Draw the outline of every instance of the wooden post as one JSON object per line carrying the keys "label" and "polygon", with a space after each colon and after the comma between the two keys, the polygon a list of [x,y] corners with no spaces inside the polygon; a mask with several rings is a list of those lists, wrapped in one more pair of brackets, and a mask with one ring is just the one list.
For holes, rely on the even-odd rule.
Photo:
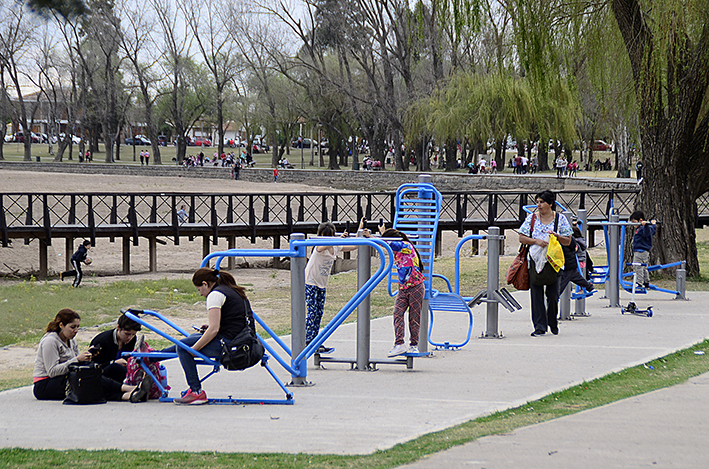
{"label": "wooden post", "polygon": [[[228,236],[227,239],[228,245],[228,249],[236,249],[237,245],[236,238],[235,236]],[[236,262],[235,264],[236,259],[235,258],[230,256],[230,257],[226,258],[228,259],[227,266],[228,270],[233,270],[235,267]]]}
{"label": "wooden post", "polygon": [[[478,255],[479,253],[479,241],[478,239],[474,239],[470,242],[472,243],[471,254],[472,255]],[[475,229],[471,231],[473,235],[479,235],[479,230]]]}
{"label": "wooden post", "polygon": [[122,239],[122,272],[125,276],[130,274],[130,258],[131,240],[131,236],[123,236]]}
{"label": "wooden post", "polygon": [[39,239],[39,272],[38,277],[43,279],[47,277],[48,271],[48,246],[45,240]]}
{"label": "wooden post", "polygon": [[[273,239],[273,249],[280,249],[281,247],[281,240],[280,235],[275,235]],[[276,269],[281,267],[280,258],[281,257],[273,257],[273,268],[277,268]]]}
{"label": "wooden post", "polygon": [[65,271],[70,271],[73,267],[71,263],[71,258],[73,254],[73,246],[74,238],[68,237],[65,240]]}
{"label": "wooden post", "polygon": [[157,238],[153,236],[149,238],[149,272],[157,272]]}
{"label": "wooden post", "polygon": [[209,235],[204,235],[202,239],[202,257],[203,259],[210,254],[210,242],[209,244],[210,239]]}

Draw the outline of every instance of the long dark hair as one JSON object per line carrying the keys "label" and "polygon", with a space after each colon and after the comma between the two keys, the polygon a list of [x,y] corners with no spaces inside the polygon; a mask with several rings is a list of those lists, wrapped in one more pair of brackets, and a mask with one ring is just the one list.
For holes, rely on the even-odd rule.
{"label": "long dark hair", "polygon": [[59,332],[60,330],[59,324],[67,325],[73,322],[77,319],[81,319],[78,313],[73,310],[69,308],[64,308],[58,312],[53,321],[48,324],[46,328],[46,332]]}
{"label": "long dark hair", "polygon": [[389,228],[384,231],[381,236],[384,238],[401,238],[405,241],[411,244],[417,256],[418,261],[420,270],[423,272],[424,268],[424,265],[421,259],[421,257],[413,242],[412,243],[406,234],[398,230],[393,228]]}
{"label": "long dark hair", "polygon": [[198,287],[204,282],[206,282],[211,285],[227,286],[235,290],[242,298],[247,299],[246,293],[244,288],[236,284],[235,278],[227,272],[221,271],[206,267],[202,267],[195,272],[192,278],[193,284]]}

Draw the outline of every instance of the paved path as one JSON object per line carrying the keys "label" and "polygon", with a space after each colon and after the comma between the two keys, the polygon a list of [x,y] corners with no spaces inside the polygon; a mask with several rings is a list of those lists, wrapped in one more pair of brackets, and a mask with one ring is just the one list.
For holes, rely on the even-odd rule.
{"label": "paved path", "polygon": [[[673,301],[670,296],[654,293],[638,299],[640,306],[652,302],[656,314],[651,318],[621,315],[618,308],[607,308],[608,301],[595,297],[587,302],[591,316],[561,323],[561,335],[530,338],[529,294],[516,293],[525,310],[513,314],[501,310],[499,327],[506,339],[474,339],[461,351],[436,352],[434,358],[416,359],[414,371],[400,366],[381,366],[378,372],[352,372],[347,365],[329,365],[327,370],[309,368],[308,377],[316,386],[293,389],[296,401],[294,406],[208,406],[184,407],[152,401],[144,404],[113,403],[97,406],[64,406],[58,402],[36,402],[29,387],[0,393],[0,447],[53,448],[109,448],[196,451],[367,454],[493,412],[522,404],[557,390],[685,348],[709,336],[709,293],[689,292],[690,301]],[[207,394],[213,397],[282,397],[282,393],[261,369],[255,368],[242,372],[221,372],[204,383]],[[372,357],[383,357],[392,344],[393,334],[390,317],[372,321]],[[437,316],[434,334],[440,341],[461,338],[465,318],[454,314]],[[342,326],[327,344],[336,347],[336,356],[355,357],[355,324]],[[173,393],[185,388],[184,378],[177,361],[167,362]],[[561,443],[582,444],[584,437],[557,433],[558,445],[540,447],[541,452],[564,451]],[[485,326],[485,307],[476,307],[474,336],[479,336]],[[594,418],[593,410],[573,418]],[[663,425],[670,424],[670,416],[660,416]],[[278,369],[281,380],[288,381],[288,374]],[[477,461],[477,456],[462,456]],[[593,448],[587,457],[595,457]],[[386,294],[380,289],[374,295]]]}
{"label": "paved path", "polygon": [[516,430],[509,434],[491,436],[438,453],[421,461],[401,467],[409,469],[470,468],[508,468],[512,467],[543,468],[568,468],[689,467],[708,467],[709,449],[705,440],[709,434],[709,373],[691,379],[686,383],[616,402],[608,405],[569,416]]}

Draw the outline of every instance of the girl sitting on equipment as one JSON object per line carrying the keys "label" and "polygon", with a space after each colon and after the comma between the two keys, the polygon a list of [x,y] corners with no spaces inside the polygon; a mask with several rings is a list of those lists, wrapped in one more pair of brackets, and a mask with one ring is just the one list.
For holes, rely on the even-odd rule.
{"label": "girl sitting on equipment", "polygon": [[[194,334],[180,341],[209,357],[219,357],[221,352],[221,338],[230,341],[246,327],[254,328],[253,319],[250,306],[243,287],[237,285],[233,276],[226,272],[204,267],[197,270],[191,280],[201,295],[206,298],[206,305],[208,313],[208,325],[202,327],[203,332]],[[178,404],[189,404],[193,405],[206,404],[208,400],[205,392],[202,390],[194,355],[180,347],[173,346],[163,351],[176,351],[184,371],[189,388],[183,396],[173,401]]]}
{"label": "girl sitting on equipment", "polygon": [[[394,265],[398,272],[399,280],[399,289],[396,298],[393,316],[395,335],[395,342],[394,347],[388,354],[389,358],[407,353],[419,353],[418,347],[421,311],[425,292],[423,265],[419,254],[405,233],[392,228],[386,229],[382,223],[378,228],[382,238],[397,238],[397,240],[390,240],[386,241],[394,252]],[[405,330],[404,323],[404,314],[408,308],[409,315],[410,346],[408,350],[404,343]],[[368,229],[363,231],[366,237],[372,237]]]}
{"label": "girl sitting on equipment", "polygon": [[[313,250],[305,269],[305,296],[307,308],[306,327],[306,345],[310,343],[319,333],[326,295],[326,289],[332,267],[339,252],[355,251],[356,246],[316,246]],[[334,224],[330,222],[324,222],[319,225],[317,233],[318,237],[334,237],[336,233]],[[333,352],[332,348],[322,345],[318,348],[317,353],[326,353]],[[346,232],[342,234],[343,239],[349,236]]]}

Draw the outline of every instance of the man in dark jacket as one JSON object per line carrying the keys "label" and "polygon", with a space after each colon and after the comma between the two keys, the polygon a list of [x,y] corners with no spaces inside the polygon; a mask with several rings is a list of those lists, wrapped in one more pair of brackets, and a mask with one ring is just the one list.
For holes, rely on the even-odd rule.
{"label": "man in dark jacket", "polygon": [[63,280],[68,276],[76,276],[72,286],[76,288],[79,286],[83,276],[83,272],[81,268],[81,263],[90,264],[91,262],[90,258],[88,258],[88,251],[91,247],[91,241],[85,240],[78,248],[71,258],[71,263],[75,270],[60,272],[60,279]]}

